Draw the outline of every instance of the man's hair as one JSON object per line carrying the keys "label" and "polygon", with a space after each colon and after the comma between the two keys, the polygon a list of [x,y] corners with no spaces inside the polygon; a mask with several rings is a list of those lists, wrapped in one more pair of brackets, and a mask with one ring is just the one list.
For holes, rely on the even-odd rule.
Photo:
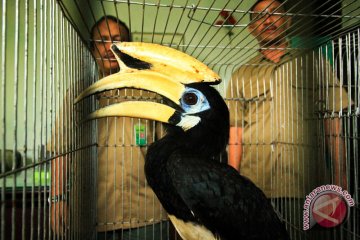
{"label": "man's hair", "polygon": [[[254,20],[253,19],[253,13],[252,13],[257,5],[261,2],[265,1],[267,0],[257,0],[251,7],[249,10],[250,12],[250,21]],[[286,7],[283,0],[269,0],[272,2],[278,2],[280,3],[282,8],[286,11]]]}
{"label": "man's hair", "polygon": [[91,50],[94,50],[94,37],[95,31],[99,31],[97,29],[99,24],[104,21],[108,22],[109,21],[117,22],[118,26],[119,24],[122,41],[126,41],[128,42],[132,41],[132,39],[130,31],[128,27],[124,22],[117,18],[111,15],[104,15],[97,21],[95,23],[92,27],[90,33],[91,34],[90,37],[89,45]]}

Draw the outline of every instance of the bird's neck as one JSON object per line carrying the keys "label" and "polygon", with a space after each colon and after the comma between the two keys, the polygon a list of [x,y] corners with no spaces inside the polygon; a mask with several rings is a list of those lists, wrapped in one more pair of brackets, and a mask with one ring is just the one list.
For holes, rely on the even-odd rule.
{"label": "bird's neck", "polygon": [[176,190],[171,183],[170,185],[171,179],[167,166],[169,160],[171,155],[176,151],[176,143],[172,142],[172,139],[165,136],[165,137],[154,143],[149,147],[148,151],[146,156],[145,167],[146,178],[148,183],[155,193],[165,209],[170,214],[174,215],[178,215],[184,216],[185,219],[192,219],[193,217],[188,209],[184,204],[181,199],[176,196]]}
{"label": "bird's neck", "polygon": [[228,134],[229,130],[226,126],[223,128],[219,125],[211,127],[207,125],[208,126],[199,126],[196,130],[192,129],[185,131],[174,130],[170,129],[165,137],[164,141],[166,145],[172,146],[172,151],[176,151],[179,153],[195,155],[206,158],[216,157],[225,150],[226,146],[228,142],[229,135]]}

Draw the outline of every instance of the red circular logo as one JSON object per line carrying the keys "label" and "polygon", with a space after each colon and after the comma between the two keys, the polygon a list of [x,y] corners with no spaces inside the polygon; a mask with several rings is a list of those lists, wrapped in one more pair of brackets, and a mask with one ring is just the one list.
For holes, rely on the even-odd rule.
{"label": "red circular logo", "polygon": [[324,227],[329,228],[334,227],[342,223],[347,214],[347,206],[342,197],[334,193],[325,193],[318,196],[315,201],[312,208],[313,217],[318,224]]}

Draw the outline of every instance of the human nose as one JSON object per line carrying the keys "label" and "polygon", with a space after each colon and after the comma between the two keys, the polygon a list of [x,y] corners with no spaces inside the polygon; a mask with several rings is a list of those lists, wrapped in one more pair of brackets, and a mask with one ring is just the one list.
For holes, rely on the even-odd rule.
{"label": "human nose", "polygon": [[268,13],[266,13],[264,23],[267,24],[271,24],[273,21],[271,15]]}
{"label": "human nose", "polygon": [[104,42],[105,49],[106,51],[110,50],[110,49],[112,42],[113,41],[108,40]]}

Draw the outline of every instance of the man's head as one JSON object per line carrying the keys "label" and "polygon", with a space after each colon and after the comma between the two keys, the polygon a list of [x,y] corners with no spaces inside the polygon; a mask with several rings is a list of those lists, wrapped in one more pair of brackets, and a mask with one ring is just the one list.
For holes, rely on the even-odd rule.
{"label": "man's head", "polygon": [[116,72],[119,66],[113,54],[110,49],[111,44],[115,42],[124,41],[131,41],[131,35],[129,30],[125,23],[116,18],[112,16],[102,16],[94,25],[91,30],[91,37],[90,46],[92,53],[96,60],[103,74],[107,75]]}
{"label": "man's head", "polygon": [[291,19],[287,16],[283,14],[287,12],[286,11],[284,5],[281,0],[258,0],[251,8],[249,29],[253,36],[255,36],[261,45],[268,44],[280,44],[285,41],[286,35],[286,30],[290,27]]}

